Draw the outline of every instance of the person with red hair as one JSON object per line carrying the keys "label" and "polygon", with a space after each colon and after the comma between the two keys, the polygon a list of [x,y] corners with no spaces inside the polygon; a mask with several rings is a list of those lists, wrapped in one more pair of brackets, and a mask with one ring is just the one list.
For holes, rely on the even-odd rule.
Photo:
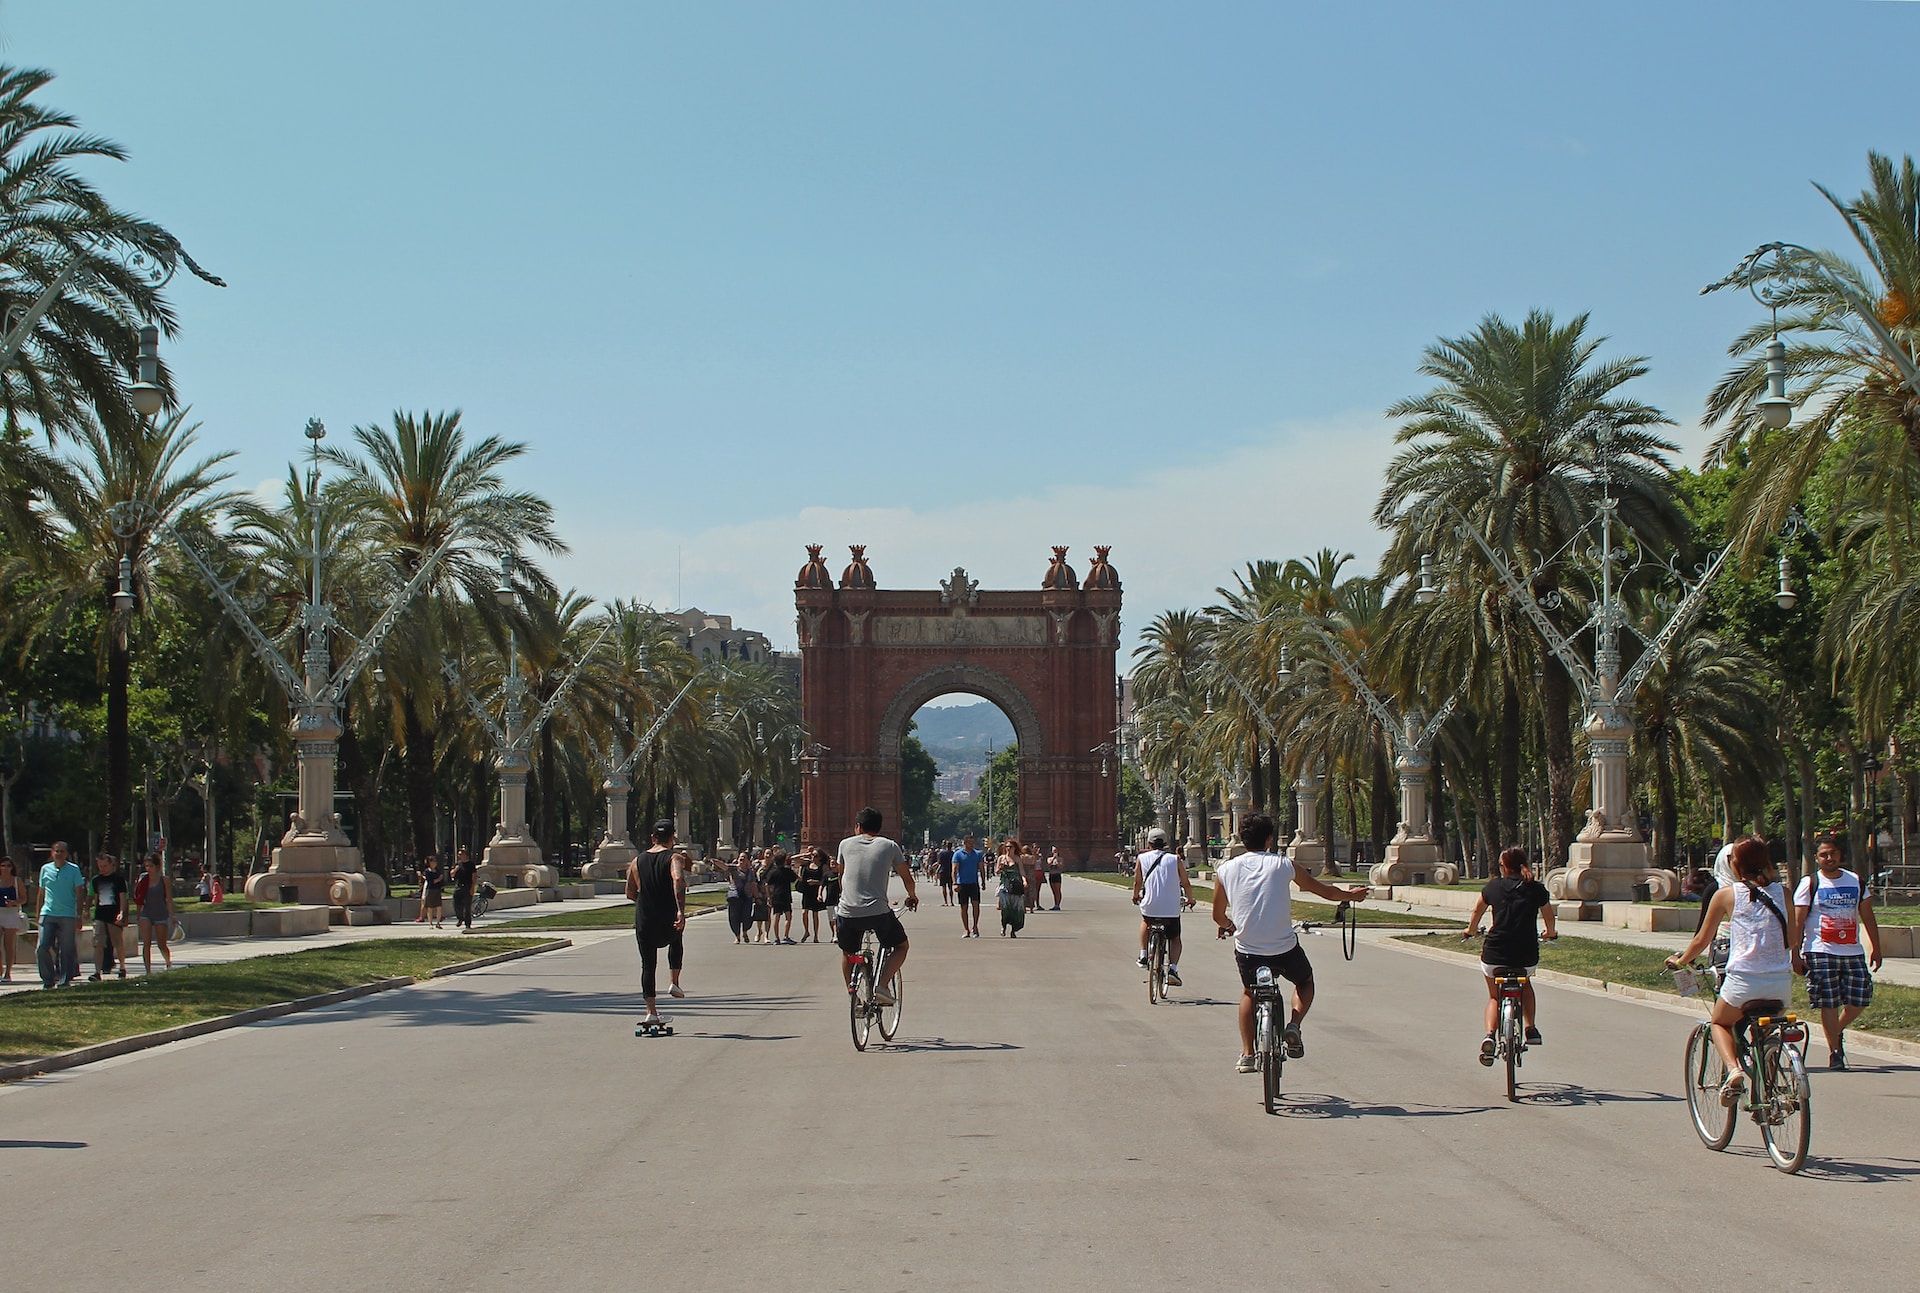
{"label": "person with red hair", "polygon": [[1670,970],[1697,957],[1710,946],[1723,921],[1729,929],[1729,958],[1724,969],[1721,988],[1710,1015],[1712,1040],[1728,1070],[1719,1098],[1728,1108],[1738,1105],[1748,1080],[1739,1062],[1733,1030],[1749,1006],[1765,1002],[1778,1003],[1768,1008],[1782,1009],[1791,993],[1793,951],[1800,943],[1798,909],[1789,905],[1764,839],[1755,834],[1734,842],[1729,859],[1735,882],[1712,895],[1702,925],[1682,952],[1666,959]]}

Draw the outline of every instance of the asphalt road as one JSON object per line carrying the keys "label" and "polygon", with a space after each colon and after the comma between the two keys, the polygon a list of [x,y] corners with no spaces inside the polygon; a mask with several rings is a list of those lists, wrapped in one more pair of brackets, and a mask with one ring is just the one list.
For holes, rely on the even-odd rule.
{"label": "asphalt road", "polygon": [[1282,1118],[1261,1111],[1257,1078],[1232,1072],[1234,971],[1224,945],[1193,938],[1179,1001],[1150,1009],[1131,959],[1135,926],[1123,892],[1075,881],[1064,913],[1035,915],[1020,940],[960,941],[956,915],[934,904],[907,918],[914,941],[903,1033],[893,1048],[854,1053],[831,949],[732,946],[722,920],[695,920],[676,1037],[636,1040],[637,958],[624,936],[0,1089],[0,1155],[17,1225],[11,1270],[58,1270],[63,1289],[344,1290],[1147,1288],[1725,1288],[1730,1277],[1763,1272],[1770,1286],[1912,1287],[1920,1187],[1920,1085],[1915,1068],[1860,1055],[1854,1074],[1815,1073],[1814,1160],[1798,1179],[1771,1170],[1749,1125],[1723,1155],[1699,1146],[1676,1092],[1687,1018],[1563,988],[1543,989],[1544,1048],[1533,1053],[1523,1105],[1506,1105],[1495,1073],[1475,1063],[1481,995],[1477,972],[1364,943],[1350,964],[1330,937],[1308,940],[1322,986]]}

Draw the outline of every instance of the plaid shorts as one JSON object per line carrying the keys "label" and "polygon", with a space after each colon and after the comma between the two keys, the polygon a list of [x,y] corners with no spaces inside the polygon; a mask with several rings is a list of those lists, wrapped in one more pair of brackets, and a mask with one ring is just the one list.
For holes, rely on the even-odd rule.
{"label": "plaid shorts", "polygon": [[1807,986],[1811,1007],[1818,1009],[1838,1008],[1844,1006],[1867,1007],[1871,1002],[1873,983],[1865,955],[1841,955],[1813,952],[1807,956]]}

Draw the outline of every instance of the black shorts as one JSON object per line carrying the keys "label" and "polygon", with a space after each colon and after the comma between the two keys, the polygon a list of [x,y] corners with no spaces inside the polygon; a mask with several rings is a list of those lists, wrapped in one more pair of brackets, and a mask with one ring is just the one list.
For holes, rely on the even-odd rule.
{"label": "black shorts", "polygon": [[955,886],[956,896],[962,902],[971,902],[978,904],[981,900],[981,886],[977,883],[970,884],[960,883]]}
{"label": "black shorts", "polygon": [[825,909],[825,904],[822,899],[814,894],[803,894],[801,904],[802,912],[818,912]]}
{"label": "black shorts", "polygon": [[1253,955],[1236,950],[1235,956],[1244,988],[1254,987],[1257,970],[1263,966],[1269,968],[1279,977],[1299,987],[1307,987],[1313,983],[1313,970],[1304,949],[1297,944],[1291,949],[1278,955]]}
{"label": "black shorts", "polygon": [[950,887],[953,883],[952,873],[950,868],[941,868],[938,874],[938,878],[939,884],[943,887]]}
{"label": "black shorts", "polygon": [[838,917],[835,941],[844,953],[851,955],[859,951],[864,933],[870,929],[874,932],[882,949],[891,950],[907,942],[907,935],[896,913],[891,910],[874,915],[851,917]]}
{"label": "black shorts", "polygon": [[1158,917],[1142,916],[1143,921],[1147,924],[1158,926],[1163,930],[1166,938],[1170,941],[1179,940],[1182,936],[1181,917]]}
{"label": "black shorts", "polygon": [[793,910],[793,903],[791,897],[784,898],[776,897],[771,901],[772,912],[777,915],[790,915]]}

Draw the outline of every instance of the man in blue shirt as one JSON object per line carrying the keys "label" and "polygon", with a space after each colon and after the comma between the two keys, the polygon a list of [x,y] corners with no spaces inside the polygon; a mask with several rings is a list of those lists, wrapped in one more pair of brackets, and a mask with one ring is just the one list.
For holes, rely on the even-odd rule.
{"label": "man in blue shirt", "polygon": [[978,938],[981,900],[981,872],[983,857],[975,846],[975,836],[968,834],[963,836],[962,847],[954,851],[952,861],[955,893],[963,923],[963,938]]}
{"label": "man in blue shirt", "polygon": [[45,989],[72,985],[78,971],[77,932],[80,900],[86,881],[79,867],[69,860],[66,842],[57,842],[50,848],[50,859],[40,870],[38,880],[42,895],[36,950],[37,967]]}

